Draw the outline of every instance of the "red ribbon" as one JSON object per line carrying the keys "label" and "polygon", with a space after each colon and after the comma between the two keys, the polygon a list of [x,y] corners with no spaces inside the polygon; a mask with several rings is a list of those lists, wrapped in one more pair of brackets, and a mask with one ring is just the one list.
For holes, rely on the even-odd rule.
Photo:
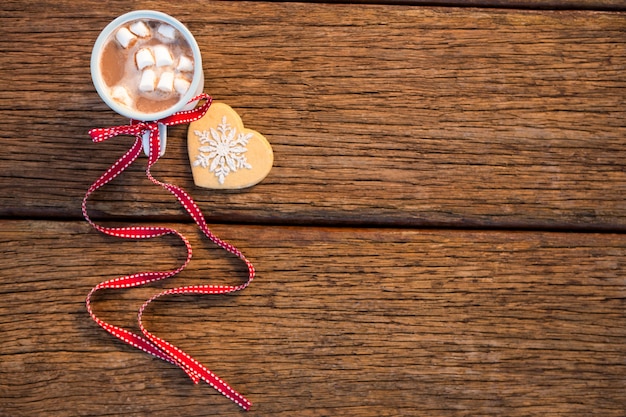
{"label": "red ribbon", "polygon": [[[85,218],[96,230],[111,236],[130,239],[146,239],[171,234],[178,236],[184,243],[187,249],[187,258],[180,267],[169,271],[152,271],[133,274],[102,282],[91,290],[86,299],[87,310],[94,321],[109,333],[128,344],[163,360],[179,366],[196,384],[202,379],[225,396],[246,410],[250,408],[251,402],[234,390],[220,378],[185,352],[151,333],[145,328],[142,319],[146,307],[157,298],[172,294],[225,294],[241,290],[247,287],[254,278],[255,268],[237,248],[214,235],[209,229],[202,213],[191,197],[182,189],[174,185],[159,181],[152,176],[150,170],[160,157],[160,143],[158,129],[158,123],[168,126],[188,123],[200,119],[210,107],[212,100],[210,96],[202,94],[189,101],[205,100],[204,104],[192,110],[182,111],[160,120],[152,122],[132,122],[128,125],[105,128],[91,129],[89,133],[94,142],[99,142],[121,135],[131,135],[137,137],[133,146],[104,173],[88,190],[82,202],[82,211]],[[191,260],[192,250],[190,243],[182,234],[173,229],[159,226],[147,227],[142,226],[126,227],[104,227],[93,222],[87,212],[87,200],[91,194],[118,176],[138,158],[142,148],[142,135],[148,131],[150,148],[146,173],[151,182],[164,188],[174,195],[207,237],[215,244],[240,258],[248,267],[248,278],[246,282],[237,286],[211,285],[184,286],[163,291],[150,298],[139,308],[138,321],[142,336],[99,319],[92,309],[91,300],[95,292],[104,289],[115,289],[135,287],[174,276],[183,270]]]}

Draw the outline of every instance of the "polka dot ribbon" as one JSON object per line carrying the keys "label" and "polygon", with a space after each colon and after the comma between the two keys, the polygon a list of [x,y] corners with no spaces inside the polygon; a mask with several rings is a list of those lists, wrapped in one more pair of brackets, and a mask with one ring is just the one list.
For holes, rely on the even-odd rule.
{"label": "polka dot ribbon", "polygon": [[[247,287],[254,278],[255,268],[237,248],[214,235],[209,229],[202,213],[191,197],[182,189],[174,185],[162,182],[153,177],[150,170],[160,157],[159,123],[167,126],[190,123],[201,118],[211,105],[211,97],[203,93],[189,102],[205,100],[204,104],[192,110],[178,112],[173,115],[155,122],[132,122],[128,125],[106,128],[91,129],[89,133],[94,142],[101,142],[119,135],[131,135],[136,137],[134,145],[103,174],[88,190],[82,202],[82,211],[85,218],[95,229],[107,235],[130,239],[145,239],[158,237],[170,234],[178,236],[187,247],[187,257],[181,266],[173,270],[163,271],[142,272],[104,281],[92,288],[86,299],[87,310],[94,321],[105,330],[117,338],[134,347],[179,367],[197,384],[201,379],[247,411],[252,403],[232,388],[219,377],[182,350],[149,332],[145,327],[142,319],[145,310],[150,303],[160,297],[173,294],[225,294],[241,290]],[[215,244],[238,257],[246,264],[248,271],[248,278],[245,283],[238,285],[200,285],[179,287],[163,291],[150,298],[139,308],[138,319],[141,335],[129,331],[101,320],[94,312],[91,303],[94,293],[100,290],[128,288],[135,287],[174,276],[183,270],[191,260],[192,248],[187,238],[174,229],[159,226],[149,227],[107,227],[96,224],[89,216],[87,210],[87,201],[91,194],[118,176],[138,158],[142,149],[142,134],[149,132],[149,153],[146,174],[151,182],[162,187],[174,195],[206,236]]]}

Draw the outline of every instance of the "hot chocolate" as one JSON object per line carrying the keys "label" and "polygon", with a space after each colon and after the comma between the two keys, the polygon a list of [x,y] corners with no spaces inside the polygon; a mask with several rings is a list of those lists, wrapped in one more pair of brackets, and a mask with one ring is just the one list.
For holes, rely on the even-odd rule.
{"label": "hot chocolate", "polygon": [[146,114],[162,112],[176,105],[189,89],[194,75],[194,59],[191,47],[185,38],[177,29],[165,22],[149,19],[139,19],[124,23],[113,31],[105,42],[100,54],[98,66],[101,76],[110,98],[131,110]]}

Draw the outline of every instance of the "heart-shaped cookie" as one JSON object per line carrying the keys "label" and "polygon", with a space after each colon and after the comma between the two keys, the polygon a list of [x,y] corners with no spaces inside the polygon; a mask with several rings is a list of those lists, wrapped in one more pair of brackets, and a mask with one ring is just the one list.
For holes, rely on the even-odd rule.
{"label": "heart-shaped cookie", "polygon": [[263,180],[269,173],[273,164],[273,152],[270,144],[264,136],[253,130],[244,128],[241,118],[231,107],[224,103],[214,102],[206,113],[201,119],[190,123],[188,133],[188,150],[194,182],[199,187],[215,189],[240,189],[252,186]]}

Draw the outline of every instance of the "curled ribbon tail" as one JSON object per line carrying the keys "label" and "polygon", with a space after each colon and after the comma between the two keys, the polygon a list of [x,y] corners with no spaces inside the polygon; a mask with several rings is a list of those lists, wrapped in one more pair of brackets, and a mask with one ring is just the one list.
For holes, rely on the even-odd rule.
{"label": "curled ribbon tail", "polygon": [[187,373],[195,384],[202,380],[226,397],[245,410],[249,410],[252,404],[248,399],[234,389],[222,379],[195,359],[181,349],[175,346],[163,339],[156,336],[147,330],[143,323],[143,315],[148,305],[153,301],[162,296],[172,294],[200,293],[207,294],[222,294],[230,292],[237,289],[237,287],[211,286],[206,286],[207,288],[203,291],[198,286],[191,289],[184,287],[175,288],[164,291],[154,296],[145,302],[141,307],[138,314],[138,321],[141,331],[147,340],[151,342],[169,357],[173,359],[177,365]]}
{"label": "curled ribbon tail", "polygon": [[[90,129],[89,134],[94,142],[101,142],[120,135],[131,135],[136,137],[135,144],[90,186],[83,199],[82,210],[84,218],[97,230],[109,236],[132,239],[145,239],[174,234],[181,238],[187,249],[187,257],[181,266],[171,271],[142,272],[102,282],[91,289],[86,299],[86,307],[92,319],[107,332],[130,345],[163,360],[178,366],[185,371],[195,384],[202,379],[222,394],[246,410],[250,408],[251,402],[234,390],[224,381],[204,366],[180,349],[148,332],[142,322],[143,313],[149,303],[159,297],[168,294],[222,294],[245,289],[253,279],[255,274],[254,267],[236,247],[218,238],[208,228],[202,212],[190,196],[182,189],[174,185],[161,182],[152,176],[150,169],[159,159],[161,150],[159,125],[168,126],[190,123],[203,117],[211,105],[212,99],[208,94],[200,94],[188,103],[205,100],[203,104],[191,110],[182,111],[162,119],[149,122],[140,122],[132,121],[127,125]],[[175,276],[185,268],[191,260],[192,250],[189,241],[179,232],[171,228],[134,226],[128,227],[107,227],[96,224],[88,215],[87,201],[91,194],[118,176],[136,160],[141,152],[143,138],[146,134],[149,142],[149,151],[146,175],[153,183],[164,188],[174,195],[204,233],[212,242],[243,260],[248,267],[248,278],[245,283],[234,286],[216,286],[208,285],[179,287],[164,291],[146,301],[139,310],[138,319],[143,336],[131,332],[106,322],[97,317],[91,306],[92,295],[98,290],[116,288],[131,288]]]}

